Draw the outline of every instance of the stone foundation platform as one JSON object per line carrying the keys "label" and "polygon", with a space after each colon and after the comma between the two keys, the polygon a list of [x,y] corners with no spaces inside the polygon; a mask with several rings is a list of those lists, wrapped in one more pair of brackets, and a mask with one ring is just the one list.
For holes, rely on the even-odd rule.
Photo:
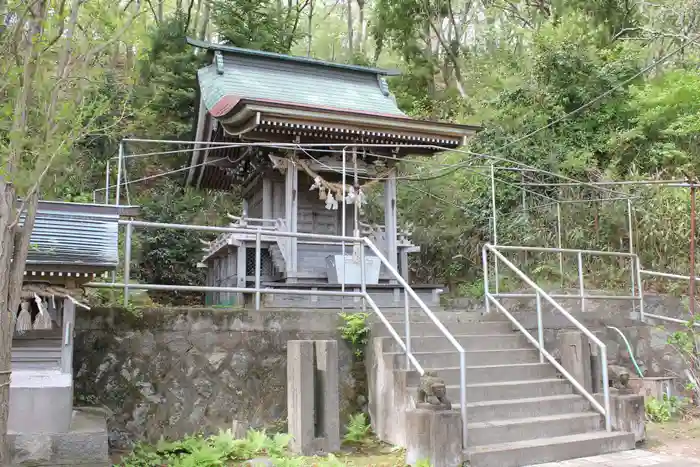
{"label": "stone foundation platform", "polygon": [[99,467],[106,467],[111,465],[108,453],[108,435],[105,415],[89,409],[74,409],[69,431],[64,433],[9,433],[10,448],[13,466],[55,467],[62,466]]}

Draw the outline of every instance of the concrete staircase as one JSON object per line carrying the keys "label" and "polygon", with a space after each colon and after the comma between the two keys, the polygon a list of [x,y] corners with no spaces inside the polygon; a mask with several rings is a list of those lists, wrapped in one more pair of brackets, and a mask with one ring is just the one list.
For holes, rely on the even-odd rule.
{"label": "concrete staircase", "polygon": [[[485,320],[477,313],[441,312],[438,317],[467,351],[467,391],[469,430],[469,444],[464,457],[474,467],[516,467],[634,449],[634,434],[604,431],[604,418],[592,409],[588,400],[576,393],[572,385],[549,363],[539,363],[539,354],[520,333],[513,331],[510,322]],[[414,399],[419,381],[418,372],[406,370],[405,356],[380,322],[372,326],[372,345],[368,354],[370,393],[370,410],[375,431],[381,439],[399,445],[405,445],[405,410],[414,406]],[[412,312],[411,334],[414,356],[426,370],[436,371],[447,385],[448,397],[453,403],[454,410],[460,410],[459,355],[421,311]],[[403,337],[404,321],[401,312],[387,314],[396,331]]]}

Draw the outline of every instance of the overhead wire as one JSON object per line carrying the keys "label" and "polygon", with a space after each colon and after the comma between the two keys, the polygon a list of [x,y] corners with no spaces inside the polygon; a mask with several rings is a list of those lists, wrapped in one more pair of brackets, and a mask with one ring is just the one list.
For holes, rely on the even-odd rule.
{"label": "overhead wire", "polygon": [[[605,98],[669,59],[700,39],[700,33],[687,42],[649,64],[633,75],[575,109],[567,113],[551,122],[497,148],[493,152],[497,152],[521,142],[543,131],[552,127],[574,115],[586,109]],[[453,149],[453,151],[505,162],[518,165],[522,167],[531,168],[543,173],[583,185],[589,185],[589,182],[582,182],[566,176],[530,166],[526,164],[485,153],[478,153],[466,150]],[[439,174],[426,177],[414,178],[403,177],[404,180],[427,181],[444,177],[468,165],[469,161],[457,163]],[[128,183],[135,183],[189,169],[196,166],[188,166],[184,168],[136,180]],[[598,189],[627,196],[627,194],[599,186],[590,185]],[[231,143],[230,147],[245,145],[245,143]],[[426,146],[444,150],[441,146],[428,145]],[[221,147],[224,145],[209,144],[208,147],[215,146]],[[361,146],[361,144],[345,145],[348,146]],[[198,166],[207,164],[206,163],[196,165]],[[104,189],[97,189],[96,192]],[[181,150],[185,152],[189,150]]]}
{"label": "overhead wire", "polygon": [[[192,168],[215,163],[223,160],[228,158],[226,156],[221,158],[217,159],[190,166],[183,167],[178,169],[171,170],[166,172],[129,181],[118,184],[110,185],[110,188],[114,187],[118,185],[123,186],[157,178],[188,170]],[[94,190],[94,192],[103,191],[107,188],[99,188]]]}

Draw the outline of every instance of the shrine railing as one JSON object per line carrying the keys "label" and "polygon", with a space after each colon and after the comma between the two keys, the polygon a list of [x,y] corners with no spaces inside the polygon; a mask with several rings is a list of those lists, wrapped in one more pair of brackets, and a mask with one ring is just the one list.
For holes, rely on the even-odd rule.
{"label": "shrine railing", "polygon": [[[467,447],[466,353],[463,347],[440,321],[381,251],[369,238],[294,232],[290,232],[280,229],[280,223],[274,224],[274,229],[206,226],[200,225],[174,224],[127,220],[120,220],[119,224],[126,227],[123,269],[124,283],[92,282],[85,284],[86,287],[120,289],[124,291],[124,304],[128,303],[130,290],[181,291],[198,292],[253,293],[255,297],[255,309],[259,311],[261,303],[261,294],[275,294],[358,297],[364,300],[387,329],[392,338],[396,341],[405,355],[408,369],[412,366],[421,376],[426,372],[413,355],[411,345],[411,320],[409,302],[411,298],[434,324],[460,355],[460,407],[463,431],[463,447]],[[255,273],[254,286],[230,287],[152,284],[136,284],[131,282],[130,273],[130,266],[132,254],[132,237],[134,228],[195,231],[224,234],[241,234],[255,237]],[[404,293],[405,342],[400,336],[367,291],[366,274],[365,247],[359,248],[360,274],[361,278],[360,291],[346,289],[345,280],[341,291],[295,288],[270,288],[261,286],[261,252],[263,239],[294,239],[346,244],[350,247],[360,244],[366,246],[375,255],[390,274],[391,278]],[[287,242],[277,241],[280,245]]]}
{"label": "shrine railing", "polygon": [[[598,337],[576,319],[528,276],[518,268],[501,253],[500,249],[513,251],[524,250],[533,250],[560,253],[574,253],[578,255],[579,273],[579,278],[582,278],[581,257],[585,250],[567,250],[551,248],[504,247],[485,244],[482,251],[482,263],[486,312],[488,313],[491,305],[495,306],[502,314],[506,316],[539,352],[541,364],[546,359],[573,385],[575,389],[591,403],[592,407],[604,416],[606,431],[612,431],[608,377],[607,347]],[[555,359],[544,347],[544,339],[542,309],[543,299],[557,312],[564,317],[598,347],[601,363],[601,378],[603,394],[603,405]],[[536,338],[513,316],[499,300],[504,294],[491,294],[489,286],[489,265],[488,256],[490,252],[494,258],[494,264],[499,263],[503,264],[530,288],[534,290],[534,297],[536,301],[537,325],[537,334]],[[590,252],[606,254],[612,256],[630,256],[634,261],[635,255],[630,253],[596,252]],[[582,311],[586,310],[584,304],[585,293],[583,287],[583,280],[580,279],[581,289],[580,296],[582,303]],[[506,294],[506,296],[519,298],[532,296],[528,294]],[[566,297],[575,299],[576,295],[571,295]]]}

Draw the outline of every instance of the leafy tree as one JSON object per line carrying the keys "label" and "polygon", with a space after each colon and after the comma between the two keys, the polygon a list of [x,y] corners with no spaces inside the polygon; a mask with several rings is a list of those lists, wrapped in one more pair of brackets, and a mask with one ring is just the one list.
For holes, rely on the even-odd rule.
{"label": "leafy tree", "polygon": [[[197,265],[203,254],[202,240],[212,240],[213,236],[190,231],[179,231],[171,229],[150,229],[138,233],[138,248],[135,255],[135,274],[139,280],[148,283],[182,285],[204,285],[205,273]],[[181,180],[167,180],[158,186],[143,192],[140,197],[141,213],[144,219],[153,222],[210,225],[223,225],[226,213],[238,207],[235,203],[236,198],[227,193],[209,193],[198,190],[183,188]],[[176,292],[150,293],[159,303],[181,305],[201,301],[200,294]]]}
{"label": "leafy tree", "polygon": [[191,140],[193,136],[197,93],[197,70],[204,65],[204,55],[195,55],[195,49],[186,43],[187,29],[188,25],[186,15],[178,10],[173,16],[167,18],[149,31],[146,51],[138,63],[139,83],[135,92],[135,104],[138,109],[133,131],[150,135],[154,138],[174,140]]}
{"label": "leafy tree", "polygon": [[[95,123],[109,109],[110,97],[93,93],[96,83],[102,82],[102,65],[106,60],[106,50],[117,41],[133,20],[133,11],[110,19],[122,25],[114,34],[106,35],[104,31],[111,28],[104,15],[93,16],[91,32],[82,27],[86,18],[81,15],[82,1],[60,2],[39,0],[35,2],[1,2],[0,9],[5,27],[0,33],[0,69],[4,72],[0,90],[4,98],[0,104],[0,112],[5,118],[0,121],[0,153],[3,157],[0,172],[0,286],[0,421],[0,465],[10,464],[7,431],[11,343],[14,332],[13,317],[19,305],[26,260],[40,193],[45,182],[50,176],[60,172],[60,165],[72,163],[74,145],[88,134],[109,132],[116,122],[111,121],[102,128]],[[26,212],[24,223],[20,224],[19,220],[21,212]],[[18,210],[15,202],[20,196],[23,200]]]}
{"label": "leafy tree", "polygon": [[308,6],[308,1],[287,6],[275,0],[242,0],[238,1],[222,0],[213,0],[212,5],[212,16],[218,27],[224,42],[234,46],[287,54],[303,34],[299,29],[302,11]]}

